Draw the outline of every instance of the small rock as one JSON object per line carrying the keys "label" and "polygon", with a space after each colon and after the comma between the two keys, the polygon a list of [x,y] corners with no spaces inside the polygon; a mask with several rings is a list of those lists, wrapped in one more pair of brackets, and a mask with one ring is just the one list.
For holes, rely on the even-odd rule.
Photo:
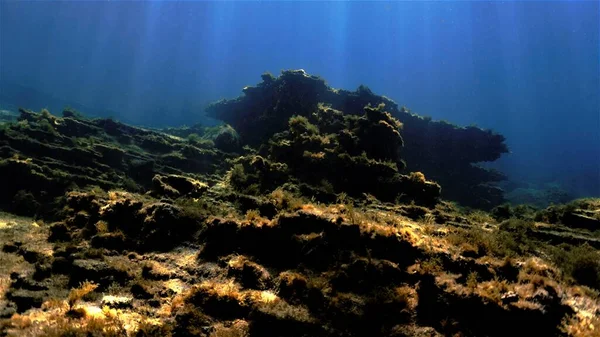
{"label": "small rock", "polygon": [[36,251],[30,250],[24,250],[23,252],[22,250],[22,255],[25,260],[26,261],[33,264],[34,263],[38,262],[43,261],[48,257],[42,253]]}
{"label": "small rock", "polygon": [[235,152],[241,150],[241,145],[240,138],[236,131],[231,126],[227,125],[221,127],[221,129],[217,135],[214,140],[215,147],[223,151],[228,152]]}
{"label": "small rock", "polygon": [[237,278],[242,285],[247,288],[258,289],[264,290],[272,285],[272,281],[271,276],[267,270],[262,266],[250,260],[243,256],[236,256],[228,261],[228,274]]}
{"label": "small rock", "polygon": [[92,246],[98,248],[100,247],[120,251],[127,248],[126,243],[126,238],[124,234],[120,232],[116,232],[112,233],[104,233],[98,234],[92,237],[91,242]]}
{"label": "small rock", "polygon": [[63,257],[71,260],[75,259],[72,257],[77,253],[81,251],[82,250],[78,247],[74,245],[69,245],[65,247],[59,247],[55,249],[53,256],[56,257]]}
{"label": "small rock", "polygon": [[49,263],[39,263],[39,262],[35,264],[35,271],[33,275],[33,279],[37,281],[40,281],[45,279],[51,276],[52,272],[52,265]]}
{"label": "small rock", "polygon": [[39,282],[29,279],[29,275],[23,274],[12,273],[11,276],[12,283],[11,287],[14,289],[21,289],[35,291],[48,290],[47,286]]}
{"label": "small rock", "polygon": [[167,280],[171,278],[172,278],[172,274],[165,270],[162,270],[154,265],[154,264],[149,263],[142,266],[142,276],[147,279],[154,280]]}
{"label": "small rock", "polygon": [[80,211],[77,213],[72,217],[68,219],[67,220],[68,225],[78,228],[83,228],[87,225],[91,218],[89,214],[83,211]]}
{"label": "small rock", "polygon": [[63,241],[67,241],[71,240],[70,232],[69,229],[65,223],[61,222],[53,223],[50,227],[50,233],[49,240],[50,242]]}
{"label": "small rock", "polygon": [[87,280],[96,282],[101,286],[107,286],[114,282],[121,284],[124,284],[130,277],[126,271],[116,269],[112,267],[105,262],[91,259],[77,259],[73,261],[71,271],[69,272],[70,276],[70,281],[72,285],[76,285]]}
{"label": "small rock", "polygon": [[83,272],[91,272],[91,273],[104,271],[108,268],[108,264],[104,262],[95,260],[87,259],[76,259],[78,260],[74,260],[72,264],[75,269],[75,270]]}

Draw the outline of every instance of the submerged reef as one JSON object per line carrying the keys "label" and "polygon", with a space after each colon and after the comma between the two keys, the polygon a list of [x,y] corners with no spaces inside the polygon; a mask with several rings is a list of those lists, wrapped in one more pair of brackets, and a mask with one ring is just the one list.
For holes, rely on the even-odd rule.
{"label": "submerged reef", "polygon": [[[320,105],[324,105],[345,115],[363,115],[365,106],[377,107],[383,104],[384,110],[404,125],[401,131],[403,140],[402,157],[406,164],[406,172],[420,172],[443,187],[442,196],[446,199],[457,201],[466,206],[489,209],[505,202],[502,190],[492,184],[506,178],[499,172],[477,166],[476,163],[494,161],[508,151],[504,136],[472,126],[466,127],[459,127],[443,121],[436,121],[416,115],[388,98],[375,94],[365,86],[360,87],[355,91],[339,90],[328,87],[323,79],[309,75],[302,70],[285,71],[277,78],[269,74],[263,74],[261,83],[253,87],[245,87],[243,91],[244,95],[236,99],[219,101],[208,107],[207,111],[210,116],[225,121],[234,127],[240,135],[242,143],[253,146],[259,146],[277,133],[285,131],[292,116],[300,116],[309,118],[318,111]],[[378,143],[378,148],[397,147],[392,139],[392,143]]]}
{"label": "submerged reef", "polygon": [[556,184],[547,184],[550,186],[528,187],[517,187],[506,193],[506,197],[510,203],[517,204],[527,204],[539,208],[544,208],[554,204],[566,203],[574,199],[569,193]]}
{"label": "submerged reef", "polygon": [[[539,209],[525,205],[498,204],[504,199],[489,183],[502,177],[472,164],[479,161],[494,160],[506,150],[502,137],[476,128],[461,128],[420,118],[362,87],[356,92],[332,90],[321,79],[291,70],[276,78],[265,74],[258,88],[245,88],[246,96],[214,104],[210,110],[230,124],[213,127],[197,126],[154,130],[127,125],[110,119],[90,119],[75,111],[65,110],[60,118],[45,110],[38,113],[21,108],[19,119],[0,124],[0,334],[10,336],[189,336],[208,337],[313,336],[334,337],[373,336],[596,336],[600,328],[600,199],[583,199]],[[448,200],[446,182],[457,200],[471,196],[465,205]],[[451,152],[436,158],[439,147]],[[461,175],[469,175],[470,180],[460,182]],[[483,211],[464,207],[479,205]]]}

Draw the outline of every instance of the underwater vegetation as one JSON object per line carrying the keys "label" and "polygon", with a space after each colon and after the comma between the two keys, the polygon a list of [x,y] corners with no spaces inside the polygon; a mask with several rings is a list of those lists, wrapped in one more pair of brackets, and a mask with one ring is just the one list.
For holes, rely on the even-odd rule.
{"label": "underwater vegetation", "polygon": [[[400,131],[403,141],[401,156],[406,165],[403,172],[420,172],[443,187],[442,196],[446,199],[457,201],[463,205],[478,208],[490,209],[506,201],[500,188],[492,184],[506,178],[499,172],[479,167],[476,163],[496,160],[504,153],[508,152],[504,136],[472,126],[460,127],[441,121],[435,121],[412,113],[404,107],[399,108],[397,104],[388,98],[375,94],[365,86],[360,87],[355,91],[339,90],[328,87],[323,79],[309,75],[302,70],[285,71],[278,77],[268,74],[262,75],[262,82],[253,87],[249,86],[243,89],[244,95],[235,99],[216,102],[207,108],[207,113],[211,116],[229,123],[239,134],[244,145],[257,146],[263,143],[277,133],[285,131],[292,116],[301,116],[310,119],[312,115],[318,111],[321,104],[344,114],[346,121],[352,116],[362,116],[366,106],[378,107],[383,104],[383,110],[402,123],[403,127]],[[390,147],[397,148],[398,144],[383,142],[376,144],[380,149]],[[321,123],[340,123],[334,120],[327,121]],[[363,142],[369,142],[367,134]],[[325,132],[329,132],[324,124]]]}
{"label": "underwater vegetation", "polygon": [[90,119],[75,111],[66,109],[61,116],[21,109],[19,118],[0,125],[0,207],[5,213],[0,213],[0,330],[8,336],[442,336],[598,336],[600,324],[600,199],[582,199],[541,209],[525,205],[508,204],[494,183],[504,178],[502,174],[476,166],[477,162],[495,160],[507,150],[502,136],[473,127],[464,128],[420,117],[363,87],[353,92],[329,88],[322,79],[297,71],[285,71],[278,77],[264,74],[262,84],[244,89],[244,96],[211,104],[210,114],[228,123],[217,127],[194,126],[159,130],[140,128],[109,119]]}

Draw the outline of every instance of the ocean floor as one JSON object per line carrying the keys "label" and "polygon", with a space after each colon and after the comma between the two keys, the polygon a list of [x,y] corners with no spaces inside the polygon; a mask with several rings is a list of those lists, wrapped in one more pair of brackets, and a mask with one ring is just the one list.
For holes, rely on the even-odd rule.
{"label": "ocean floor", "polygon": [[[502,180],[502,174],[473,165],[483,159],[493,161],[505,152],[504,138],[490,131],[456,126],[417,116],[363,87],[354,92],[328,88],[322,80],[300,71],[288,71],[277,77],[266,74],[257,86],[244,88],[243,97],[215,103],[208,112],[230,124],[212,128],[198,126],[153,130],[127,125],[111,119],[90,119],[69,109],[60,116],[21,109],[16,121],[8,119],[0,127],[0,208],[0,314],[2,334],[9,336],[548,336],[600,336],[600,199],[582,199],[541,209],[525,205],[509,205],[495,182]],[[452,139],[454,152],[439,148]]]}

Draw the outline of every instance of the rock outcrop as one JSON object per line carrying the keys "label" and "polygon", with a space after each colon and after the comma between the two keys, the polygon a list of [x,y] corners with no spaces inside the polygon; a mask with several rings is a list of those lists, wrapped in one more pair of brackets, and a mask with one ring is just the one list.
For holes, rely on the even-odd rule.
{"label": "rock outcrop", "polygon": [[286,130],[289,119],[294,116],[302,116],[308,118],[319,110],[319,105],[324,104],[346,115],[363,115],[365,106],[375,107],[384,104],[386,111],[403,124],[402,135],[404,142],[402,157],[406,163],[406,172],[423,172],[428,178],[442,185],[442,197],[472,207],[490,209],[505,201],[502,190],[492,183],[505,179],[504,175],[498,172],[480,167],[476,163],[494,161],[508,151],[503,136],[475,127],[460,127],[441,121],[435,121],[415,115],[405,108],[399,108],[397,104],[388,98],[376,95],[363,85],[355,91],[337,90],[326,85],[323,79],[309,75],[302,70],[284,71],[278,78],[268,74],[262,75],[262,82],[253,87],[245,87],[243,91],[244,95],[235,99],[216,102],[207,109],[209,115],[232,125],[240,135],[242,143],[257,147],[266,142],[275,134]]}
{"label": "rock outcrop", "polygon": [[0,209],[34,218],[0,212],[0,336],[54,336],[239,337],[286,336],[358,337],[367,336],[594,336],[600,326],[600,238],[600,199],[584,199],[539,210],[527,205],[499,205],[491,213],[466,208],[443,199],[449,194],[471,206],[490,207],[503,199],[489,183],[501,176],[471,165],[477,161],[494,160],[506,150],[502,137],[476,128],[462,128],[418,117],[362,87],[355,92],[332,90],[321,79],[293,70],[276,78],[265,75],[259,87],[245,89],[246,96],[214,105],[211,111],[232,124],[209,128],[199,126],[153,130],[130,126],[108,119],[88,119],[70,110],[61,117],[21,109],[20,120],[0,125]]}
{"label": "rock outcrop", "polygon": [[160,132],[129,126],[110,119],[86,119],[69,111],[65,111],[65,117],[56,117],[45,110],[39,113],[21,109],[21,115],[18,122],[4,125],[0,130],[0,175],[11,178],[4,181],[0,194],[0,204],[17,213],[27,215],[50,211],[44,206],[53,204],[56,197],[62,196],[69,188],[95,186],[106,189],[121,188],[131,191],[144,191],[158,188],[165,192],[168,185],[180,194],[198,194],[206,187],[199,183],[193,183],[194,179],[209,179],[215,173],[226,169],[225,159],[233,157],[209,145],[193,143],[187,140]]}

